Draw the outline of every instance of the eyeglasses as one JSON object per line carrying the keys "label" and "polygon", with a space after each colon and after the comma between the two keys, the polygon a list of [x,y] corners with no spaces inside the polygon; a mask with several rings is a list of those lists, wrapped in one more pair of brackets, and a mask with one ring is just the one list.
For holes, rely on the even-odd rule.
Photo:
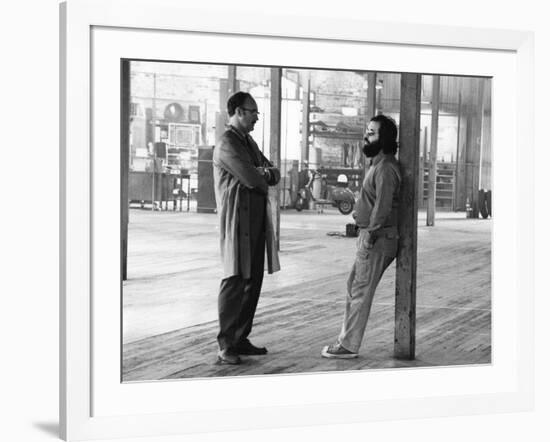
{"label": "eyeglasses", "polygon": [[241,107],[242,110],[251,112],[252,113],[258,115],[260,115],[260,112],[256,109],[252,109]]}

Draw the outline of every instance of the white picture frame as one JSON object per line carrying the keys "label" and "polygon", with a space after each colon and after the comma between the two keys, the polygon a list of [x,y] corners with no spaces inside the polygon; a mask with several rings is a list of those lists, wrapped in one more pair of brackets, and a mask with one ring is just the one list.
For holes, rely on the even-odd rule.
{"label": "white picture frame", "polygon": [[[455,28],[451,27],[324,19],[305,21],[303,17],[220,13],[193,10],[169,0],[134,2],[131,11],[124,0],[71,0],[61,4],[61,73],[62,79],[61,100],[61,242],[60,317],[61,349],[60,426],[63,439],[69,440],[166,435],[170,434],[360,422],[373,420],[529,410],[533,405],[533,305],[534,231],[520,214],[534,214],[533,181],[533,35],[529,32]],[[489,75],[495,77],[495,138],[504,154],[495,157],[495,188],[494,210],[496,219],[493,241],[498,249],[510,252],[509,262],[495,260],[493,275],[503,279],[494,288],[502,302],[495,302],[494,342],[497,350],[500,339],[510,342],[509,352],[495,350],[495,358],[490,367],[435,368],[422,371],[400,371],[284,376],[116,385],[117,346],[108,344],[109,335],[100,329],[115,330],[121,315],[96,293],[117,289],[109,277],[101,278],[102,245],[95,242],[99,235],[118,247],[117,239],[103,234],[117,223],[93,200],[105,191],[94,177],[100,171],[105,177],[117,173],[118,163],[99,166],[93,148],[99,137],[94,131],[111,115],[93,95],[101,88],[112,98],[112,73],[100,68],[106,79],[104,84],[95,77],[102,62],[109,69],[115,59],[146,57],[180,59],[180,54],[142,44],[139,51],[124,39],[128,36],[164,39],[190,38],[202,45],[215,45],[225,38],[246,40],[253,46],[285,44],[336,47],[342,52],[368,48],[377,54],[402,49],[401,71]],[[218,390],[230,393],[259,388],[271,393],[254,401],[235,403],[211,400]],[[369,394],[352,390],[349,394],[318,395],[319,385],[362,382]],[[299,56],[282,50],[256,54],[252,64],[276,64]],[[226,51],[223,61],[218,54],[203,55],[201,61],[243,62],[243,55]],[[458,380],[469,385],[470,392],[458,383],[455,391],[429,392],[429,384],[449,385]],[[507,140],[504,113],[511,115],[512,138]],[[475,59],[476,54],[484,54],[474,66],[464,61],[461,69],[456,59]],[[501,85],[508,85],[515,98],[505,101]],[[395,59],[382,61],[375,68],[395,66]],[[432,53],[444,54],[457,56],[443,62]],[[245,424],[238,418],[244,409],[249,418]],[[151,405],[144,408],[135,401],[141,397]],[[400,386],[400,392],[388,392],[387,385]],[[482,59],[494,57],[493,65],[484,65]],[[314,62],[317,67],[334,67],[335,60],[324,65]],[[409,378],[414,377],[415,387],[407,388]],[[520,134],[522,155],[516,155]],[[197,56],[188,54],[185,61],[195,61]],[[120,126],[115,111],[114,130]],[[382,387],[377,394],[372,383]],[[238,30],[230,24],[239,21]],[[120,100],[114,89],[114,101]],[[406,56],[413,49],[415,57]],[[181,400],[183,390],[188,400]]]}

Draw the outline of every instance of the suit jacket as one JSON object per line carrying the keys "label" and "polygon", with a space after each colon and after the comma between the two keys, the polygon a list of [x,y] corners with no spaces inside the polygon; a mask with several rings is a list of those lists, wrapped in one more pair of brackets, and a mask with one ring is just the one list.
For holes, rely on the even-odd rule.
{"label": "suit jacket", "polygon": [[[280,269],[271,208],[268,196],[268,186],[277,184],[280,179],[280,173],[262,153],[251,137],[230,126],[224,133],[214,149],[213,159],[215,192],[217,208],[220,219],[220,246],[223,265],[224,279],[237,274],[246,279],[251,278],[251,248],[250,225],[255,222],[254,212],[265,211],[265,233],[266,237],[268,272],[272,273]],[[269,175],[263,175],[255,168],[261,166],[269,169]]]}

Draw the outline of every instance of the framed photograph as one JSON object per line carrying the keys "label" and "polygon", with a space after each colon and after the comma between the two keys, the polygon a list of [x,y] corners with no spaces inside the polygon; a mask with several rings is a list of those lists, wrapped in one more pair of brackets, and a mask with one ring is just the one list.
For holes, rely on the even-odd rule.
{"label": "framed photograph", "polygon": [[[533,228],[533,176],[529,153],[533,153],[533,38],[526,32],[320,19],[198,11],[164,0],[140,3],[140,14],[130,14],[123,0],[71,0],[61,4],[61,285],[61,429],[64,440],[145,436],[359,422],[375,420],[530,410],[533,403]],[[268,195],[274,215],[281,270],[265,277],[250,339],[269,348],[268,355],[244,357],[242,365],[217,364],[218,292],[223,273],[219,252],[219,220],[212,174],[212,151],[228,120],[226,101],[238,89],[253,96],[257,120],[251,136],[267,159],[278,167],[282,178]],[[356,252],[352,211],[369,165],[363,154],[364,134],[371,116],[388,115],[400,126],[400,162],[414,192],[414,229],[400,235],[415,238],[408,250],[415,264],[394,263],[380,280],[363,343],[353,360],[322,358],[321,348],[337,339],[345,307],[346,280]],[[404,268],[412,271],[404,303],[399,275]],[[350,207],[339,203],[334,192],[344,189],[352,195]],[[308,201],[299,207],[300,190],[309,185]],[[405,156],[410,142],[415,156]]]}

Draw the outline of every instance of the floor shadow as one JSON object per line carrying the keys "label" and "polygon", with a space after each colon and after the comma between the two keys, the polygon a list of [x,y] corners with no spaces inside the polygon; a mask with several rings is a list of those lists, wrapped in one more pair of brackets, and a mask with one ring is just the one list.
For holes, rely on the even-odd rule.
{"label": "floor shadow", "polygon": [[35,422],[34,424],[35,428],[36,428],[42,431],[47,434],[59,437],[59,423],[57,422]]}

